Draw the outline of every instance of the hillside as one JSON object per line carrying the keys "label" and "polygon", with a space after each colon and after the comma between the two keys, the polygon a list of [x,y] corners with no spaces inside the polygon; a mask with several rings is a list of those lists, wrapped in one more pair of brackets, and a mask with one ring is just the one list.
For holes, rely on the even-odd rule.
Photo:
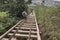
{"label": "hillside", "polygon": [[42,40],[60,40],[60,35],[59,37],[60,33],[60,8],[54,7],[46,7],[39,5],[37,5],[35,9],[36,11],[36,15],[38,23],[40,30],[42,33],[41,32]]}

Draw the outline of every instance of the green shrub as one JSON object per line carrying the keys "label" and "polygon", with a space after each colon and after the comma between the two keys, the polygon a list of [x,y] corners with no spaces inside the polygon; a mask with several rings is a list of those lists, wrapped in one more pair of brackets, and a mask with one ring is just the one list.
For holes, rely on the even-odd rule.
{"label": "green shrub", "polygon": [[11,26],[16,23],[17,23],[18,17],[10,17],[10,14],[7,12],[0,12],[0,32],[3,32],[4,29],[5,31],[7,27]]}
{"label": "green shrub", "polygon": [[31,7],[28,6],[27,8],[27,12],[29,15],[32,11]]}
{"label": "green shrub", "polygon": [[8,12],[0,12],[0,21],[5,18],[9,16]]}

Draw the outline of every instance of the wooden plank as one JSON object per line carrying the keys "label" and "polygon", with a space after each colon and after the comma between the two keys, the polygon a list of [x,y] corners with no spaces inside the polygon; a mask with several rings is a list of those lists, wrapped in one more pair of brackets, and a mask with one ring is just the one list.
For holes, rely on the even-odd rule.
{"label": "wooden plank", "polygon": [[[28,26],[22,26],[20,27],[31,28]],[[36,26],[31,26],[32,28],[36,28]],[[19,27],[18,25],[17,27]]]}
{"label": "wooden plank", "polygon": [[8,38],[4,38],[1,40],[10,40]]}
{"label": "wooden plank", "polygon": [[[28,25],[26,26],[27,25],[22,25],[22,27],[30,27]],[[31,27],[36,28],[36,24],[35,26],[30,25]]]}
{"label": "wooden plank", "polygon": [[2,35],[0,36],[0,40],[5,36],[7,35],[5,34],[7,34],[13,29],[20,23],[24,20],[20,20],[19,22],[6,32]]}
{"label": "wooden plank", "polygon": [[11,40],[17,40],[17,38],[16,37],[12,37]]}
{"label": "wooden plank", "polygon": [[[16,33],[15,36],[18,37],[29,37],[29,34],[20,34]],[[31,38],[37,38],[37,35],[31,35]],[[12,33],[8,33],[9,36],[12,36],[14,34]]]}
{"label": "wooden plank", "polygon": [[[30,28],[22,27],[21,26],[20,29],[29,30]],[[36,28],[31,28],[33,30],[36,30]],[[19,27],[15,27],[17,30]]]}
{"label": "wooden plank", "polygon": [[[20,33],[29,33],[29,31],[19,30],[17,31]],[[30,32],[36,34],[38,32],[34,31],[32,31]],[[16,32],[16,30],[12,30],[12,32]]]}
{"label": "wooden plank", "polygon": [[[20,28],[20,30],[24,30],[27,31],[25,30],[29,31],[30,29],[31,28],[29,28],[23,27],[25,28]],[[37,31],[37,29],[33,28],[30,30],[35,31]],[[18,29],[18,27],[15,27],[15,29]]]}
{"label": "wooden plank", "polygon": [[[21,27],[21,29],[29,29],[31,28]],[[36,30],[36,28],[32,28],[30,29]]]}
{"label": "wooden plank", "polygon": [[24,25],[28,26],[33,25],[31,26],[36,26],[36,24],[26,24],[28,23],[24,24]]}

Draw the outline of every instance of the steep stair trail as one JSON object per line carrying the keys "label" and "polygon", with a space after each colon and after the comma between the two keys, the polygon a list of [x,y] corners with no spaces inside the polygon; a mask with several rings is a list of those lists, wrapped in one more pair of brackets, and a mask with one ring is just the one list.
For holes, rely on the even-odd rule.
{"label": "steep stair trail", "polygon": [[33,14],[32,12],[29,16],[28,15],[26,20],[24,19],[20,21],[15,25],[2,35],[0,36],[0,40],[41,40],[40,34],[38,26],[36,19],[35,12],[33,10]]}

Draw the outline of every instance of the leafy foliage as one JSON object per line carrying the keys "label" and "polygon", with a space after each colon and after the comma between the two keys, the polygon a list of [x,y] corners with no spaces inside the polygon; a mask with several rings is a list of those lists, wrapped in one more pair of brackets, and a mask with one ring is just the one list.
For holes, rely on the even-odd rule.
{"label": "leafy foliage", "polygon": [[32,2],[32,0],[28,0],[28,2],[26,3],[31,4]]}
{"label": "leafy foliage", "polygon": [[7,12],[0,12],[0,19],[4,19],[4,18],[9,16]]}
{"label": "leafy foliage", "polygon": [[28,9],[29,10],[31,10],[27,8],[29,8],[26,3],[25,0],[0,0],[0,33],[1,33],[7,30],[6,28],[8,27],[8,29],[13,25],[17,23],[22,17],[22,12],[25,11],[29,13]]}

